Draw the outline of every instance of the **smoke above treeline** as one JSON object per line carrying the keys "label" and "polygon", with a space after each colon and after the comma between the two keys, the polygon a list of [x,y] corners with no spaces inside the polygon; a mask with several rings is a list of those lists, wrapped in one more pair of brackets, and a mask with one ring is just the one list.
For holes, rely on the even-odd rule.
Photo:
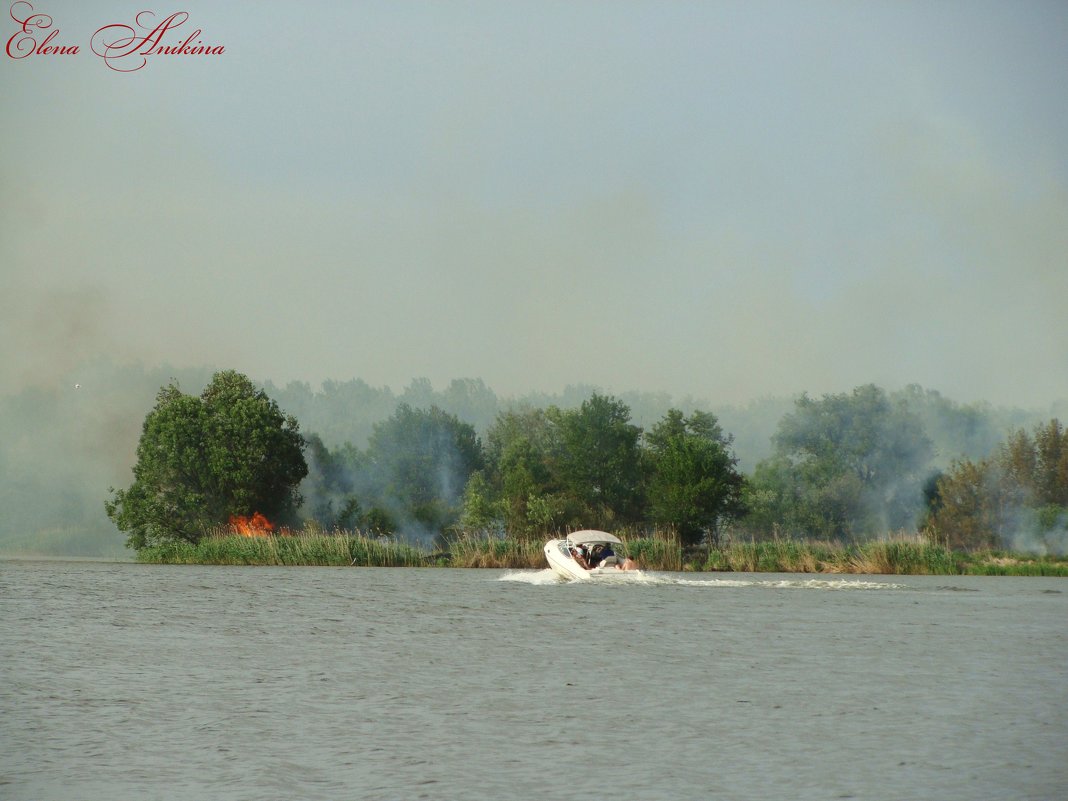
{"label": "smoke above treeline", "polygon": [[[98,359],[73,368],[56,381],[0,397],[0,554],[127,557],[123,536],[106,517],[103,506],[111,488],[128,487],[142,425],[160,387],[175,381],[184,393],[197,394],[208,384],[215,368],[113,363]],[[323,382],[318,388],[297,381],[280,386],[266,380],[261,385],[286,413],[295,415],[305,436],[315,435],[326,449],[367,448],[377,425],[391,417],[402,404],[419,411],[435,407],[471,425],[482,437],[501,412],[518,407],[577,407],[602,387],[571,385],[556,393],[532,393],[519,397],[500,397],[480,379],[456,379],[438,389],[425,379],[415,379],[399,391],[355,380]],[[993,452],[1011,431],[1030,428],[1053,417],[1068,419],[1068,399],[1041,409],[1004,408],[982,403],[960,404],[932,390],[913,386],[890,391],[890,399],[903,403],[919,419],[931,444],[924,469],[946,469],[957,459],[983,459]],[[631,421],[648,432],[670,408],[713,412],[732,441],[739,468],[747,474],[774,452],[773,439],[784,417],[795,408],[796,397],[763,398],[745,405],[718,407],[691,397],[676,398],[661,392],[611,392],[631,409]],[[451,486],[450,497],[458,497],[463,488]],[[308,510],[320,499],[311,497],[305,505]]]}

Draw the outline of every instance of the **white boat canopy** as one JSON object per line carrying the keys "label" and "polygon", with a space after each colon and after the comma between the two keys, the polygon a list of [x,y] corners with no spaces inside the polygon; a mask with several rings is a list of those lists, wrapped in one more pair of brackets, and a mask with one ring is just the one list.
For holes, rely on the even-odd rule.
{"label": "white boat canopy", "polygon": [[566,538],[568,542],[575,544],[586,544],[605,543],[622,544],[621,540],[615,536],[606,532],[594,530],[582,530],[568,534]]}

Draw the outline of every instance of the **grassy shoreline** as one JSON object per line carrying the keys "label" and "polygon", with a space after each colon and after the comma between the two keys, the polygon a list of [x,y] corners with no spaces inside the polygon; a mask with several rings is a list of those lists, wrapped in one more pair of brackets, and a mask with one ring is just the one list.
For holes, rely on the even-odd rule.
{"label": "grassy shoreline", "polygon": [[[1068,557],[1037,556],[1003,551],[961,552],[912,538],[851,544],[795,541],[738,542],[719,547],[684,552],[677,542],[666,539],[625,539],[622,552],[636,559],[643,568],[654,571],[814,573],[829,574],[1054,576],[1068,577]],[[348,532],[300,532],[262,537],[215,535],[203,538],[199,544],[175,543],[143,549],[137,553],[138,562],[161,564],[414,567],[419,566],[474,568],[542,569],[547,567],[540,542],[465,537],[451,543],[448,552],[433,552],[395,541]]]}

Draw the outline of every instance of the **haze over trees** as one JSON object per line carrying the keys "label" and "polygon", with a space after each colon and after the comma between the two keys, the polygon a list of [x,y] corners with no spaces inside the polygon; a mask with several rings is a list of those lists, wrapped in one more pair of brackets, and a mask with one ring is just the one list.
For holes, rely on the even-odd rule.
{"label": "haze over trees", "polygon": [[796,401],[795,411],[783,417],[773,438],[775,454],[757,465],[746,497],[751,510],[747,522],[753,530],[766,534],[781,531],[791,536],[811,536],[829,540],[865,538],[884,532],[915,527],[921,510],[921,487],[930,474],[933,447],[918,416],[911,412],[903,399],[891,400],[881,388],[867,384],[848,394],[827,395],[817,401],[804,395]]}
{"label": "haze over trees", "polygon": [[[1000,445],[994,439],[985,409],[959,406],[917,386],[892,394],[872,384],[845,393],[798,397],[769,440],[773,449],[747,477],[739,470],[732,439],[711,412],[670,409],[647,431],[634,423],[631,409],[621,399],[595,392],[574,408],[520,406],[498,412],[481,443],[473,426],[435,406],[419,411],[402,402],[390,418],[375,425],[365,451],[348,444],[332,451],[316,437],[311,439],[312,473],[304,487],[314,502],[309,520],[322,527],[355,526],[423,541],[462,531],[529,539],[551,532],[590,527],[635,533],[673,532],[685,546],[718,542],[723,533],[750,538],[781,537],[849,542],[922,529],[958,547],[984,547],[1026,540],[1036,548],[1063,551],[1068,516],[1068,443],[1056,419],[1035,429],[1033,437],[1018,430]],[[945,452],[981,453],[992,447],[995,455],[977,463],[964,459],[941,473]]]}
{"label": "haze over trees", "polygon": [[938,477],[930,494],[928,525],[934,534],[953,547],[992,547],[1004,545],[1021,550],[1051,549],[1063,552],[1068,528],[1068,433],[1057,418],[1035,427],[1032,435],[1021,429],[1012,432],[991,457],[975,461],[968,459],[956,461],[948,471]]}
{"label": "haze over trees", "polygon": [[[397,392],[356,380],[311,386],[264,384],[264,393],[300,423],[308,474],[296,488],[307,500],[289,518],[297,524],[381,531],[423,537],[439,526],[539,538],[547,531],[593,525],[637,531],[675,527],[681,538],[790,536],[854,538],[927,527],[941,538],[965,543],[1028,544],[1053,550],[1068,542],[1061,503],[1047,503],[1039,489],[1005,491],[1002,503],[985,498],[975,514],[949,517],[950,493],[937,491],[940,480],[960,479],[973,470],[972,488],[989,495],[1001,482],[995,456],[1012,435],[1023,432],[1039,453],[1035,430],[1068,418],[1068,402],[1038,412],[959,403],[916,385],[895,391],[862,389],[819,398],[764,398],[744,406],[712,407],[688,398],[678,403],[665,393],[632,392],[609,396],[587,385],[517,398],[501,398],[477,379],[456,380],[437,390],[424,378]],[[161,388],[172,384],[195,396],[211,382],[212,370],[97,363],[81,365],[57,383],[0,396],[0,554],[122,555],[122,539],[101,503],[109,486],[130,488],[146,411],[153,409]],[[463,436],[477,440],[479,458],[440,460],[461,467],[451,475],[436,467],[438,493],[414,515],[407,501],[431,495],[388,491],[384,473],[393,460],[383,451],[387,439],[400,445],[404,438],[383,437],[372,455],[371,436],[406,404],[419,418],[438,407],[437,424],[469,426]],[[687,441],[666,450],[656,430],[699,433],[701,414],[714,414],[726,454],[734,460],[747,515],[730,506],[714,520],[708,509],[689,516],[670,511],[688,497],[684,478],[664,478],[687,457],[700,465],[706,445]],[[636,462],[639,470],[614,486],[565,448],[564,432],[594,395],[585,415],[592,432],[572,431],[572,444],[596,431],[615,444],[611,458],[620,460],[622,479]],[[844,439],[841,430],[865,426],[877,436],[871,453],[857,453],[859,440]],[[838,437],[843,450],[839,460],[812,435],[822,425],[827,443]],[[869,473],[840,467],[861,457],[871,459]],[[877,422],[887,409],[904,427]],[[691,491],[690,499],[713,497],[713,491]],[[966,527],[1000,509],[989,524]],[[396,463],[438,464],[421,458]],[[900,480],[884,481],[887,467]],[[917,426],[927,442],[911,436]]]}
{"label": "haze over trees", "polygon": [[428,541],[454,525],[459,518],[464,490],[472,473],[482,466],[482,447],[473,427],[435,406],[418,410],[402,402],[390,417],[374,425],[367,447],[362,450],[349,443],[331,451],[316,434],[309,438],[310,474],[305,486],[309,499],[310,522],[324,529],[359,529],[378,534],[402,533],[411,540]]}
{"label": "haze over trees", "polygon": [[470,426],[436,408],[421,412],[402,405],[394,416],[376,428],[365,453],[351,448],[331,452],[313,438],[312,481],[307,489],[312,508],[326,513],[314,519],[319,526],[341,525],[341,517],[329,517],[337,510],[354,513],[372,530],[418,538],[460,531],[541,539],[547,532],[588,527],[637,531],[657,526],[677,531],[684,542],[695,543],[741,512],[740,492],[743,480],[724,434],[711,413],[695,412],[689,419],[675,409],[648,436],[632,422],[629,407],[619,399],[594,393],[575,409],[527,408],[501,412],[487,431],[483,447]]}
{"label": "haze over trees", "polygon": [[471,475],[482,463],[481,445],[472,426],[434,406],[424,410],[401,404],[389,419],[375,426],[366,453],[369,486],[377,508],[385,510],[407,529],[409,536],[417,532],[420,539],[430,539],[452,526],[458,518],[465,485]]}

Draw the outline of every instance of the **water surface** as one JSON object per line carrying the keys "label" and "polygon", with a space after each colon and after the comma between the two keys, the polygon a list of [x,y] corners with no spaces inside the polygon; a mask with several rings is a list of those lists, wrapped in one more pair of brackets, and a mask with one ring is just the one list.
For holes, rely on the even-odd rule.
{"label": "water surface", "polygon": [[0,571],[0,799],[110,801],[158,799],[592,799],[1062,799],[1068,787],[1068,583],[1063,579],[962,577],[844,577],[660,574],[630,585],[559,584],[545,571],[200,567],[58,562],[2,562]]}

